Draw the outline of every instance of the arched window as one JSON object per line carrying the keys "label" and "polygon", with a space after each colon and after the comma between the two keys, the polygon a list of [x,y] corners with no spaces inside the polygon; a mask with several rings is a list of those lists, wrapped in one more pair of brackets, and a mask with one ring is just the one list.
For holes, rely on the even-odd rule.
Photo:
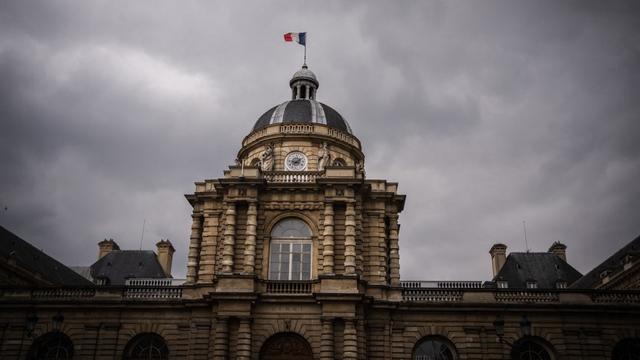
{"label": "arched window", "polygon": [[271,235],[269,269],[269,280],[311,280],[312,238],[312,233],[308,225],[302,220],[295,218],[286,218],[277,223],[272,230]]}
{"label": "arched window", "polygon": [[514,344],[511,353],[511,358],[514,360],[552,360],[551,351],[540,341],[528,337],[520,340]]}
{"label": "arched window", "polygon": [[45,334],[37,338],[31,347],[27,359],[32,360],[61,360],[72,359],[73,355],[73,344],[69,337],[61,332],[57,331]]}
{"label": "arched window", "polygon": [[612,358],[614,360],[640,360],[640,339],[634,338],[627,338],[629,339],[624,339],[617,343],[613,351]]}
{"label": "arched window", "polygon": [[346,166],[346,162],[345,160],[341,158],[338,158],[333,161],[332,166],[342,167]]}
{"label": "arched window", "polygon": [[137,335],[129,341],[125,348],[123,359],[126,360],[165,360],[169,359],[169,350],[164,339],[160,335],[153,333],[142,333]]}
{"label": "arched window", "polygon": [[435,336],[429,336],[424,338],[418,343],[414,349],[412,359],[415,360],[453,360],[457,358],[454,348],[446,339]]}
{"label": "arched window", "polygon": [[289,333],[281,333],[271,336],[263,345],[261,349],[259,359],[262,360],[313,360],[313,353],[309,344],[303,337],[297,334],[287,332]]}

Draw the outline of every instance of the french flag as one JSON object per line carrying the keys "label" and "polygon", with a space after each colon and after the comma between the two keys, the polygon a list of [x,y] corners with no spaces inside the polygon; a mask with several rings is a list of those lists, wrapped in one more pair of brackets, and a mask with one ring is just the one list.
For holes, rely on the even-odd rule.
{"label": "french flag", "polygon": [[284,40],[287,42],[291,42],[295,41],[301,45],[306,46],[306,32],[296,33],[289,32],[289,33],[284,34]]}

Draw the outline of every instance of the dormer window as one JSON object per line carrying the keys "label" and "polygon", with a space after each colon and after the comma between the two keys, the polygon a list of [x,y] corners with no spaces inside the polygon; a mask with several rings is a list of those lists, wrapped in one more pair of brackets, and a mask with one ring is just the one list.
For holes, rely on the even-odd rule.
{"label": "dormer window", "polygon": [[567,282],[563,280],[557,280],[555,286],[556,284],[556,289],[566,289],[567,287]]}
{"label": "dormer window", "polygon": [[537,289],[538,287],[537,281],[533,280],[527,280],[526,284],[526,288],[529,289]]}
{"label": "dormer window", "polygon": [[497,288],[502,289],[507,289],[508,287],[508,282],[503,280],[499,280],[498,282],[497,280]]}

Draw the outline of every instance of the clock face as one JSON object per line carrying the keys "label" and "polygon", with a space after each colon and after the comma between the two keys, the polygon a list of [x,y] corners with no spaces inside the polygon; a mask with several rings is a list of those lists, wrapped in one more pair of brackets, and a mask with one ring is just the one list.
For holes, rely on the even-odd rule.
{"label": "clock face", "polygon": [[302,171],[306,170],[307,164],[307,158],[303,153],[298,151],[290,152],[286,157],[285,162],[285,168],[290,171]]}

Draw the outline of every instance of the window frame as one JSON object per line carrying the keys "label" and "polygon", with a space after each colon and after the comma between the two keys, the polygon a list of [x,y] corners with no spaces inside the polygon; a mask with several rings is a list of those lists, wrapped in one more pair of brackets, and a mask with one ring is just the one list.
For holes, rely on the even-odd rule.
{"label": "window frame", "polygon": [[[307,220],[296,215],[290,216],[286,216],[278,217],[273,223],[269,230],[269,236],[265,245],[263,254],[265,255],[263,275],[268,281],[310,281],[314,279],[316,274],[315,244],[316,237],[312,228]],[[287,221],[295,221],[304,226],[304,230],[300,230],[300,234],[293,234],[293,236],[274,236],[274,232],[278,232],[281,225]],[[283,253],[281,247],[274,251],[274,245],[280,246],[284,245],[288,245],[286,252],[288,255],[286,261],[282,261],[281,257],[274,261],[274,256],[281,256]],[[299,270],[294,270],[294,257],[299,253]],[[300,245],[300,250],[293,252],[293,245]],[[282,266],[283,262],[287,264],[286,272],[283,272]],[[279,268],[274,272],[273,266],[277,264]],[[286,277],[282,277],[281,274],[286,274]],[[308,277],[303,275],[308,272]],[[304,249],[308,244],[308,250]],[[304,260],[308,258],[308,263]],[[299,277],[299,279],[294,279],[294,277]]]}

